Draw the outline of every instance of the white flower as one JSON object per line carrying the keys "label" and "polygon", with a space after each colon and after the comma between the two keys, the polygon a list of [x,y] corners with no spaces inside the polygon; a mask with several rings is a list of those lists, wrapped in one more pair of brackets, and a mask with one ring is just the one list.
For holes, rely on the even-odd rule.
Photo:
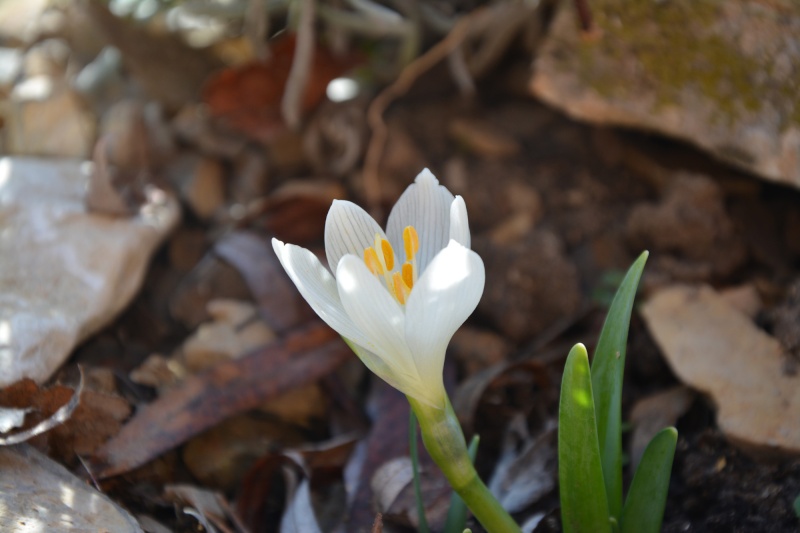
{"label": "white flower", "polygon": [[[476,307],[483,291],[485,276],[483,262],[471,249],[466,207],[462,198],[454,196],[425,168],[402,195],[390,214],[386,232],[361,208],[348,201],[334,201],[327,216],[325,231],[325,244],[327,259],[334,276],[324,267],[313,253],[303,248],[273,239],[273,247],[283,266],[302,295],[322,319],[342,336],[368,368],[398,390],[430,406],[443,407],[446,398],[442,375],[446,348],[452,336]],[[395,251],[403,253],[404,262]]]}

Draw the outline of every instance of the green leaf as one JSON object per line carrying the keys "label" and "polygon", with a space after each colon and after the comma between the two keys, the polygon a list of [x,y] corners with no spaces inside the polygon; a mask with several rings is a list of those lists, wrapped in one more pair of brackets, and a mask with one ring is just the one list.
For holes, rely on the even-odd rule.
{"label": "green leaf", "polygon": [[568,356],[562,381],[559,411],[558,452],[558,468],[563,532],[568,533],[610,533],[608,506],[603,478],[588,357],[585,347],[580,343],[573,347]]}
{"label": "green leaf", "polygon": [[599,338],[591,368],[594,404],[596,409],[597,427],[605,486],[609,505],[609,515],[619,519],[622,506],[622,472],[621,407],[622,389],[628,331],[634,300],[641,275],[649,253],[645,250],[630,268],[616,293]]}
{"label": "green leaf", "polygon": [[678,434],[675,428],[670,427],[662,430],[649,442],[634,476],[622,513],[621,528],[621,533],[656,533],[660,531],[664,512]]}
{"label": "green leaf", "polygon": [[[443,533],[464,533],[465,527],[467,516],[467,506],[459,495],[453,490]],[[470,460],[474,463],[480,441],[479,436],[475,435],[471,441],[468,450]]]}
{"label": "green leaf", "polygon": [[798,495],[793,504],[794,510],[798,518],[800,518],[800,495]]}
{"label": "green leaf", "polygon": [[417,419],[413,410],[414,409],[410,409],[409,422],[409,437],[410,453],[412,465],[413,481],[418,519],[418,531],[421,533],[429,533],[429,528],[425,513],[425,507],[422,497],[421,484],[419,474],[419,460],[417,436]]}

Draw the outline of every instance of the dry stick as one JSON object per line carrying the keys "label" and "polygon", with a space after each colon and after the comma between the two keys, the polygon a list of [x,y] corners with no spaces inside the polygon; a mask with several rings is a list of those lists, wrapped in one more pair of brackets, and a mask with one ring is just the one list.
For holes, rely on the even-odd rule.
{"label": "dry stick", "polygon": [[265,0],[249,0],[245,14],[245,33],[253,48],[257,59],[265,62],[269,60],[270,56],[270,50],[266,39],[269,31],[269,14],[266,8],[266,4]]}
{"label": "dry stick", "polygon": [[315,11],[315,0],[301,0],[301,11],[297,34],[296,48],[281,104],[281,113],[284,120],[291,129],[296,129],[300,126],[302,111],[302,104],[310,73],[313,60],[315,33],[314,27]]}
{"label": "dry stick", "polygon": [[380,217],[380,186],[378,174],[380,162],[387,137],[387,128],[383,118],[384,112],[395,99],[405,94],[419,77],[453,52],[465,39],[469,34],[471,24],[476,15],[480,14],[483,10],[478,10],[459,20],[447,36],[424,54],[413,61],[403,70],[395,81],[381,92],[370,104],[367,115],[368,123],[373,133],[366,152],[363,178],[365,199],[373,216]]}

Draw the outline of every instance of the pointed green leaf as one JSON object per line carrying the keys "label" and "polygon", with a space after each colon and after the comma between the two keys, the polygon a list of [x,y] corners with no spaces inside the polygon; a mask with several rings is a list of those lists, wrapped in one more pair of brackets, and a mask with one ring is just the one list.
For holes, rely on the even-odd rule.
{"label": "pointed green leaf", "polygon": [[649,253],[645,250],[629,269],[615,296],[600,335],[591,368],[594,401],[597,419],[597,427],[606,492],[608,499],[610,516],[619,518],[622,506],[621,397],[628,331],[634,300],[641,275]]}
{"label": "pointed green leaf", "polygon": [[678,434],[675,428],[670,427],[659,432],[651,441],[646,448],[636,472],[627,496],[621,519],[621,533],[660,533],[665,506]]}
{"label": "pointed green leaf", "polygon": [[573,347],[568,356],[562,381],[559,411],[558,452],[558,468],[563,532],[568,533],[610,533],[609,516],[600,455],[588,357],[585,347],[580,343]]}
{"label": "pointed green leaf", "polygon": [[[451,497],[450,504],[443,532],[446,533],[464,533],[465,527],[467,516],[467,508],[462,498],[453,490]],[[475,435],[472,439],[468,448],[468,453],[471,461],[474,463],[480,441],[479,436]]]}

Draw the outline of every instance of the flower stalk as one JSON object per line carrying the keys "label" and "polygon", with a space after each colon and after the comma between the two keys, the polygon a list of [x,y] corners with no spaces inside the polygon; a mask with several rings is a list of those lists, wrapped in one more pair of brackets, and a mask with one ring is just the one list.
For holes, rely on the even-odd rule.
{"label": "flower stalk", "polygon": [[444,408],[436,408],[408,397],[409,402],[419,422],[423,441],[427,451],[444,474],[452,488],[459,494],[480,524],[491,533],[518,533],[522,530],[495,498],[477,474],[470,459],[464,435],[448,398]]}
{"label": "flower stalk", "polygon": [[334,201],[327,216],[325,228],[325,251],[329,269],[309,250],[273,239],[273,247],[279,260],[302,295],[320,317],[338,333],[372,372],[406,395],[419,422],[425,446],[456,492],[490,533],[516,533],[520,529],[479,478],[472,464],[463,434],[444,387],[442,375],[447,345],[455,332],[476,308],[484,289],[485,271],[481,258],[472,250],[466,206],[463,198],[452,195],[427,169],[422,171],[401,196],[390,214],[385,231],[361,207],[346,201]]}

